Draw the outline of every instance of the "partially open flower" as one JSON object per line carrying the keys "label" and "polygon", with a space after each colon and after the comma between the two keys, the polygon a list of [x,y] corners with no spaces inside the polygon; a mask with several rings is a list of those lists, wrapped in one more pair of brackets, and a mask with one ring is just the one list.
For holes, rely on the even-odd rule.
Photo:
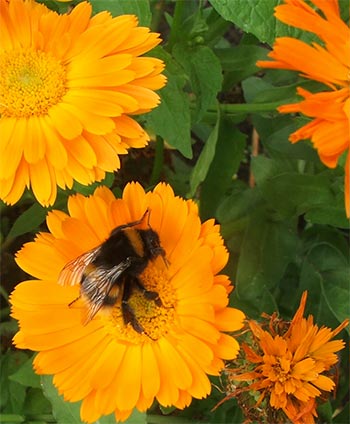
{"label": "partially open flower", "polygon": [[292,321],[288,323],[278,318],[276,314],[272,315],[266,325],[261,325],[253,320],[249,321],[249,328],[245,334],[246,340],[242,345],[243,353],[238,362],[242,365],[237,368],[237,363],[232,363],[226,370],[228,381],[228,395],[225,399],[236,397],[248,419],[266,424],[273,423],[283,424],[289,421],[295,424],[313,424],[316,416],[317,399],[330,393],[335,388],[334,375],[330,371],[332,366],[338,362],[337,352],[344,348],[345,343],[341,340],[330,340],[349,324],[347,319],[334,330],[326,327],[319,328],[313,321],[312,314],[307,318],[303,318],[307,295],[304,291],[300,305]]}

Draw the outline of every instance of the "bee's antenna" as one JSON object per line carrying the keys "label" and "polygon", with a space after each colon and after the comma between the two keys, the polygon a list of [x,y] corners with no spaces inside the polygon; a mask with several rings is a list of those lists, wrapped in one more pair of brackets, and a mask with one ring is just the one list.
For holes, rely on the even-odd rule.
{"label": "bee's antenna", "polygon": [[151,228],[150,221],[151,212],[150,209],[147,209],[148,214],[148,218],[147,223],[149,227],[150,228]]}
{"label": "bee's antenna", "polygon": [[150,217],[151,211],[148,207],[145,212],[140,221],[141,223],[146,216],[147,215],[148,215],[147,222],[148,227],[151,228],[152,228],[150,224]]}

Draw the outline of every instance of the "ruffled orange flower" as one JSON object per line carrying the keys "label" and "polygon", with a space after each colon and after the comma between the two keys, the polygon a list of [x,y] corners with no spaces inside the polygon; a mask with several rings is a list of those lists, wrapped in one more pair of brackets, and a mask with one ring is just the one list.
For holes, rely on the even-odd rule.
{"label": "ruffled orange flower", "polygon": [[[38,279],[19,284],[11,295],[12,315],[19,321],[20,329],[13,341],[18,348],[40,351],[34,361],[34,368],[38,374],[54,374],[54,383],[67,401],[82,400],[81,419],[92,423],[102,415],[114,412],[117,420],[125,420],[135,406],[142,412],[150,407],[155,398],[163,405],[183,408],[190,404],[192,398],[203,398],[210,393],[211,387],[207,374],[217,375],[224,365],[222,360],[236,357],[239,349],[237,341],[222,331],[235,331],[242,327],[244,316],[241,311],[228,307],[228,294],[232,289],[228,277],[219,273],[227,262],[228,254],[214,219],[201,224],[195,204],[175,196],[170,186],[161,183],[151,192],[146,193],[137,182],[126,185],[122,199],[116,199],[109,189],[100,186],[90,198],[79,194],[69,198],[68,205],[69,214],[58,211],[48,212],[47,223],[50,233],[39,233],[34,242],[27,243],[17,255],[17,262],[21,268]],[[88,304],[79,297],[80,284],[62,286],[57,283],[61,271],[68,262],[102,243],[114,228],[140,219],[148,208],[149,212],[149,225],[158,235],[166,257],[151,261],[140,277],[146,289],[155,291],[160,295],[161,305],[146,299],[142,293],[136,290],[130,300],[136,317],[145,331],[140,333],[124,323],[119,299],[114,306],[101,309],[88,324],[84,324]]]}
{"label": "ruffled orange flower", "polygon": [[[338,358],[335,353],[344,348],[345,344],[343,340],[330,340],[349,324],[347,319],[334,330],[326,327],[319,328],[313,321],[312,314],[307,318],[303,317],[308,292],[304,292],[298,309],[291,323],[287,323],[278,319],[276,314],[272,316],[267,331],[255,321],[250,321],[249,326],[253,337],[251,341],[242,345],[245,354],[244,365],[239,369],[228,369],[229,379],[236,384],[244,384],[233,391],[232,396],[245,396],[250,391],[259,391],[260,397],[253,407],[255,411],[258,406],[263,409],[262,402],[266,400],[265,411],[267,419],[258,422],[273,422],[284,423],[289,419],[293,424],[313,424],[316,416],[316,399],[326,392],[331,392],[335,388],[334,375],[328,372],[333,365],[337,363]],[[276,409],[280,411],[283,415],[276,413]],[[248,387],[245,382],[249,382]]]}
{"label": "ruffled orange flower", "polygon": [[290,141],[294,143],[304,139],[310,139],[317,150],[321,161],[330,168],[336,167],[340,156],[345,153],[347,157],[345,167],[345,201],[346,215],[350,217],[349,188],[349,180],[350,116],[350,91],[349,87],[350,77],[350,29],[340,16],[338,0],[310,0],[319,9],[316,11],[302,0],[285,0],[285,4],[275,7],[275,16],[284,23],[316,34],[324,44],[313,43],[309,45],[300,40],[289,37],[282,37],[277,39],[269,56],[275,61],[258,61],[257,65],[265,68],[286,69],[300,71],[302,76],[322,83],[328,86],[329,90],[317,93],[313,93],[301,88],[297,89],[298,94],[305,99],[297,103],[280,106],[278,110],[282,113],[300,113],[314,119],[309,123],[290,135]]}
{"label": "ruffled orange flower", "polygon": [[136,121],[129,116],[146,112],[158,105],[160,97],[153,91],[164,86],[165,77],[160,74],[164,67],[163,62],[153,57],[138,57],[160,43],[159,35],[146,28],[137,26],[137,17],[129,15],[112,18],[109,13],[103,12],[91,17],[91,5],[86,2],[78,4],[70,14],[59,15],[42,5],[30,0],[0,0],[1,9],[0,104],[1,117],[0,122],[0,198],[11,205],[17,202],[27,187],[31,187],[36,198],[43,206],[52,205],[56,198],[57,186],[71,188],[74,180],[86,185],[104,178],[106,172],[112,172],[120,167],[119,155],[126,154],[130,147],[140,148],[147,144],[148,136]]}

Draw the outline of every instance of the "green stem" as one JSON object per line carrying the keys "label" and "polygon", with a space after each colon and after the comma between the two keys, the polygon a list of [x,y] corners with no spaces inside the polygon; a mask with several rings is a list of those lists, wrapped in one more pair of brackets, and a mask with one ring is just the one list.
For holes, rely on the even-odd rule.
{"label": "green stem", "polygon": [[22,416],[14,414],[0,414],[0,422],[3,423],[23,423],[25,420],[26,419]]}
{"label": "green stem", "polygon": [[217,38],[221,36],[226,32],[230,25],[231,24],[227,21],[226,21],[220,17],[213,22],[210,22],[210,24],[208,30],[205,34],[204,36],[207,41],[208,45],[211,46],[215,43],[217,42]]}
{"label": "green stem", "polygon": [[7,237],[6,237],[2,243],[1,244],[2,251],[4,252],[8,249],[11,244],[15,239],[16,238],[10,237],[11,238]]}
{"label": "green stem", "polygon": [[8,294],[4,287],[2,286],[0,286],[0,296],[3,296],[6,301],[8,301]]}
{"label": "green stem", "polygon": [[[244,104],[246,103],[240,104],[220,104],[220,109],[222,113],[227,116],[235,116],[239,115],[252,113],[271,112],[276,112],[276,108],[282,104],[282,102],[272,102],[270,103],[254,103]],[[208,109],[205,115],[205,119],[210,122],[216,120],[217,114],[217,109]],[[194,108],[194,105],[191,105],[191,108]]]}
{"label": "green stem", "polygon": [[150,186],[153,186],[157,184],[160,178],[160,177],[163,167],[164,144],[164,141],[159,137],[157,137],[155,145],[155,155],[153,167],[152,172],[150,179]]}
{"label": "green stem", "polygon": [[247,103],[239,104],[220,104],[220,108],[223,113],[229,114],[246,113],[265,112],[269,112],[276,111],[276,108],[284,102],[272,102],[270,103],[251,103],[245,104]]}
{"label": "green stem", "polygon": [[32,415],[27,415],[26,418],[26,422],[30,421],[39,422],[51,423],[55,423],[57,422],[53,415],[49,414],[34,414]]}
{"label": "green stem", "polygon": [[54,417],[50,414],[40,414],[26,415],[25,417],[17,414],[0,414],[0,423],[23,423],[36,422],[55,423],[57,422]]}
{"label": "green stem", "polygon": [[165,6],[165,0],[159,0],[154,6],[152,17],[152,21],[150,27],[152,31],[158,31],[159,26],[163,13]]}
{"label": "green stem", "polygon": [[179,36],[180,33],[181,35],[181,28],[183,24],[183,14],[185,2],[187,0],[176,0],[174,13],[171,30],[167,46],[169,51],[171,51],[174,45],[178,40]]}

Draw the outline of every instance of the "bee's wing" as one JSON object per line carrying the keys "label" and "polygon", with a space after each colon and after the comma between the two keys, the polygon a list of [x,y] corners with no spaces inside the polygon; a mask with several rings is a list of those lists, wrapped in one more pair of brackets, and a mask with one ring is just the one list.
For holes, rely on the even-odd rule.
{"label": "bee's wing", "polygon": [[89,273],[85,278],[82,285],[82,293],[88,302],[88,313],[84,323],[89,322],[101,308],[110,292],[113,285],[121,275],[131,264],[131,261],[128,257],[126,260],[113,267],[109,268],[98,267],[91,271]]}
{"label": "bee's wing", "polygon": [[66,264],[62,270],[60,274],[58,279],[58,283],[62,285],[74,285],[80,283],[82,279],[83,274],[86,268],[96,257],[101,247],[99,246],[85,253]]}

